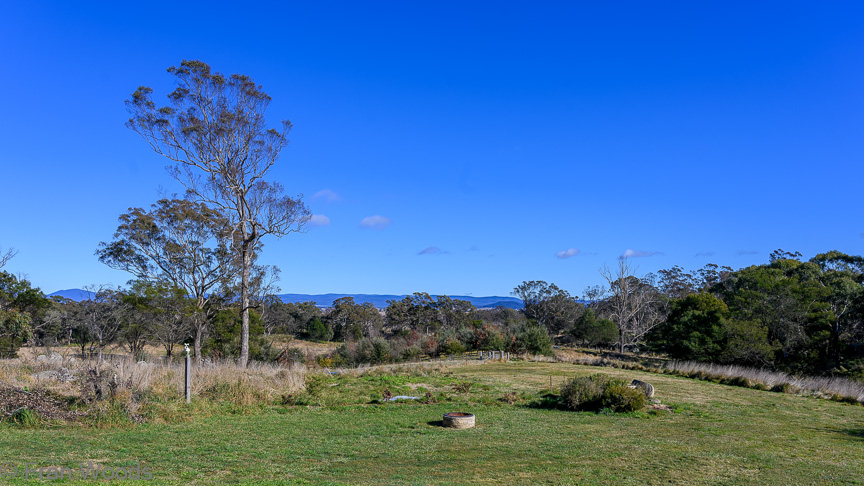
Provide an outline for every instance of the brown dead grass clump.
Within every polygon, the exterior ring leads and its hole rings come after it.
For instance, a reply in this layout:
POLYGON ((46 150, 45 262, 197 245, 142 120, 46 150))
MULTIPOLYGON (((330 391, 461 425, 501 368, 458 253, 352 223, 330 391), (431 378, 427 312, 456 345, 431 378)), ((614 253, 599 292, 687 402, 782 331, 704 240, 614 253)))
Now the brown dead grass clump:
POLYGON ((39 389, 29 390, 0 384, 0 421, 12 420, 25 410, 35 414, 42 420, 57 421, 67 421, 74 420, 83 416, 83 412, 69 409, 67 401, 46 390, 39 389))

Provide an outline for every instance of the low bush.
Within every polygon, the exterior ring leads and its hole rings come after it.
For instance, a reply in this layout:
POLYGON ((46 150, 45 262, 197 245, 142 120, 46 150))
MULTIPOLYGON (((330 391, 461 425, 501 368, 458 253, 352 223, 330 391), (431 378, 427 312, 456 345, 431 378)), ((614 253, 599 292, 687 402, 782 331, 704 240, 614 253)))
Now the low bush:
POLYGON ((606 388, 603 393, 601 401, 603 409, 610 409, 615 412, 632 412, 643 409, 647 404, 647 397, 642 391, 635 389, 623 384, 614 384, 606 388))
POLYGON ((647 404, 647 400, 643 392, 628 387, 625 381, 602 374, 596 374, 586 377, 577 377, 562 387, 560 397, 562 405, 567 409, 579 411, 596 411, 607 408, 617 412, 627 412, 639 410, 647 404))

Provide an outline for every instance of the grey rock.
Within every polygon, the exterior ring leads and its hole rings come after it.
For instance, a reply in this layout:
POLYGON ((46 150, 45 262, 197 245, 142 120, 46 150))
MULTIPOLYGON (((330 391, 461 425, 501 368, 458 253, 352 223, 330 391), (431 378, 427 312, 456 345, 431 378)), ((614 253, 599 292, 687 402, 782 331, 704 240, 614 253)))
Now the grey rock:
POLYGON ((43 363, 48 361, 48 359, 46 355, 38 355, 36 359, 36 362, 39 363, 43 363))
POLYGON ((62 361, 63 359, 63 357, 58 353, 54 352, 53 354, 52 352, 48 359, 50 361, 62 361))
POLYGON ((645 394, 647 398, 653 398, 655 392, 654 388, 651 384, 634 379, 630 386, 641 390, 645 394))
POLYGON ((67 382, 75 380, 74 374, 64 367, 58 370, 56 378, 60 381, 67 382))
POLYGON ((75 380, 76 376, 65 367, 58 370, 49 370, 33 374, 32 377, 40 381, 56 380, 62 382, 67 382, 75 380))
POLYGON ((45 371, 33 374, 32 377, 40 381, 54 379, 56 379, 58 372, 53 370, 45 371))

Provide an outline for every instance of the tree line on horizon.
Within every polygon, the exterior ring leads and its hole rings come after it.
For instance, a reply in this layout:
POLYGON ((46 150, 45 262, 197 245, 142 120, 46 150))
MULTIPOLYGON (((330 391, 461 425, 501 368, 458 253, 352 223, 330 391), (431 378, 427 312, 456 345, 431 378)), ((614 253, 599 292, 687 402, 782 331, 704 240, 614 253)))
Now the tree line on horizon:
MULTIPOLYGON (((773 252, 768 263, 735 270, 711 264, 692 272, 676 266, 638 277, 629 262, 620 259, 615 270, 601 269, 606 284, 587 288, 581 298, 545 281, 524 281, 511 292, 524 301, 523 309, 478 309, 466 301, 419 292, 389 302, 384 310, 343 296, 325 310, 312 303, 284 303, 258 281, 250 309, 250 358, 267 362, 280 358, 303 362, 306 358, 290 345, 293 338, 342 343, 325 361, 332 366, 393 362, 477 350, 500 350, 517 353, 550 354, 553 345, 570 345, 624 351, 661 353, 675 359, 746 365, 804 374, 864 375, 864 257, 829 251, 802 262, 800 253, 773 252)), ((145 358, 145 345, 160 345, 170 359, 183 343, 191 344, 197 359, 236 359, 241 353, 241 307, 235 288, 225 287, 207 295, 204 303, 181 287, 143 279, 132 280, 126 289, 90 287, 92 297, 78 302, 60 297, 47 298, 27 281, 0 270, 0 353, 12 357, 21 345, 75 346, 81 354, 99 358, 106 347, 121 347, 135 358, 145 358)))

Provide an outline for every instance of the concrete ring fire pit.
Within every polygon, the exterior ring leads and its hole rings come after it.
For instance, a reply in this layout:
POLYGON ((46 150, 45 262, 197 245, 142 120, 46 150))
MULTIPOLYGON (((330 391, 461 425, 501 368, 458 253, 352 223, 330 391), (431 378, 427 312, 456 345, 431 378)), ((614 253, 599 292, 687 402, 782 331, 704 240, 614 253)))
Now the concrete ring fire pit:
POLYGON ((473 428, 475 424, 475 414, 459 412, 451 412, 443 415, 443 423, 444 427, 449 427, 459 429, 473 428))

